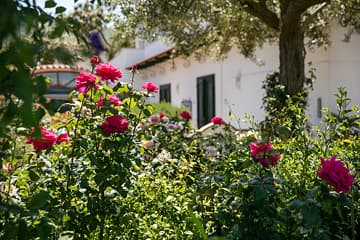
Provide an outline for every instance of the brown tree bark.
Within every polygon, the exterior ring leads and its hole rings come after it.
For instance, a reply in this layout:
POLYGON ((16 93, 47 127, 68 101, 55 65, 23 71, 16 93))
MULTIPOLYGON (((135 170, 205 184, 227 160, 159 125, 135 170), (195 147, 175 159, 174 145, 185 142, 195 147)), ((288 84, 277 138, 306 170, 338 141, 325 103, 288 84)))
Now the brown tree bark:
POLYGON ((274 30, 279 31, 280 82, 285 86, 290 95, 295 95, 303 89, 305 78, 305 58, 304 35, 301 19, 302 13, 312 6, 323 3, 329 2, 331 0, 280 0, 280 14, 279 18, 274 12, 267 8, 266 0, 261 0, 257 1, 251 0, 241 0, 245 10, 250 14, 257 17, 274 30))
POLYGON ((304 34, 301 28, 300 18, 295 21, 287 23, 285 19, 280 28, 280 36, 279 47, 280 55, 279 53, 280 61, 280 83, 285 86, 287 90, 290 95, 294 95, 298 93, 303 89, 305 78, 305 65, 304 34))
POLYGON ((280 2, 281 13, 280 18, 280 26, 279 47, 280 55, 279 53, 280 61, 280 83, 285 86, 290 95, 295 95, 303 89, 305 78, 305 58, 304 37, 304 33, 301 24, 301 12, 298 7, 294 7, 293 2, 285 0, 280 2))

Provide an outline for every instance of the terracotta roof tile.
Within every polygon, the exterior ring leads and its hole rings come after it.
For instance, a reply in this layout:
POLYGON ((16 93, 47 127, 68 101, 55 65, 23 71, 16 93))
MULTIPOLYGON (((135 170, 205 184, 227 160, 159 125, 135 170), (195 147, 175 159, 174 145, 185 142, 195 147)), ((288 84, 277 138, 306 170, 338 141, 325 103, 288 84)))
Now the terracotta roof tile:
POLYGON ((62 64, 50 64, 46 65, 40 65, 35 67, 34 72, 36 74, 47 72, 59 72, 57 71, 64 72, 91 72, 90 70, 80 66, 73 66, 62 64))

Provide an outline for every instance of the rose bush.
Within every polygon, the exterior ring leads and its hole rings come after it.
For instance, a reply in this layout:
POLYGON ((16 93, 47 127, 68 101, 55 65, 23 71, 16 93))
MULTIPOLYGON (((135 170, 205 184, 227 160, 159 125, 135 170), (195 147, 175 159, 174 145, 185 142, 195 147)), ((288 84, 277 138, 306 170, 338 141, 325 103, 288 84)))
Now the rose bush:
MULTIPOLYGON (((89 75, 79 74, 79 85, 71 95, 73 100, 63 106, 68 112, 43 118, 38 132, 21 126, 9 126, 9 133, 13 137, 7 146, 2 145, 2 167, 0 173, 0 239, 234 239, 357 239, 358 233, 360 208, 359 177, 359 136, 348 134, 344 125, 333 119, 325 122, 322 128, 309 128, 303 115, 296 116, 300 125, 291 125, 291 131, 287 132, 286 120, 277 133, 255 124, 248 133, 231 129, 228 124, 219 132, 203 135, 190 127, 191 114, 186 111, 177 112, 175 118, 161 112, 154 113, 152 105, 145 101, 158 88, 149 83, 143 90, 132 89, 136 70, 133 66, 130 83, 118 82, 121 71, 114 66, 102 65, 96 60, 90 62, 96 72, 89 75), (106 84, 106 79, 115 84, 114 88, 106 84), (320 159, 325 156, 333 156, 330 160, 320 159), (322 180, 334 188, 329 188, 322 180), (336 160, 335 153, 341 160, 336 160), (117 96, 125 96, 122 100, 117 96)), ((212 122, 217 125, 224 124, 222 119, 215 116, 212 122)))

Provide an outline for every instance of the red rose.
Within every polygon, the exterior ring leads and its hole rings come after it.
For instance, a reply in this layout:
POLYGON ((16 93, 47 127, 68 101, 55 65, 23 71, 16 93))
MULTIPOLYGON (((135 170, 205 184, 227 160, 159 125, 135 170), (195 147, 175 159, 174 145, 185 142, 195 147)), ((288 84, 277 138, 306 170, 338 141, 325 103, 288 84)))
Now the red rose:
POLYGON ((90 63, 93 65, 95 65, 100 63, 100 58, 98 56, 94 55, 90 58, 90 63))
POLYGON ((143 89, 148 91, 149 92, 157 93, 158 91, 158 87, 154 84, 151 82, 146 82, 146 83, 142 85, 142 87, 143 89))
POLYGON ((35 150, 38 151, 45 150, 51 147, 56 143, 58 144, 62 142, 67 142, 69 141, 69 137, 67 133, 59 135, 58 137, 53 131, 48 130, 42 126, 39 126, 41 133, 40 131, 41 136, 37 137, 28 137, 26 143, 28 144, 32 144, 35 150))
POLYGON ((79 92, 81 93, 85 93, 89 91, 90 89, 95 88, 93 89, 98 89, 100 86, 96 84, 96 76, 92 75, 94 74, 83 72, 82 72, 75 78, 76 82, 76 86, 79 92))
POLYGON ((259 162, 266 168, 270 167, 271 166, 276 166, 280 158, 280 154, 275 151, 269 142, 268 143, 260 142, 257 141, 250 144, 250 149, 252 153, 252 158, 253 156, 254 160, 259 162))
POLYGON ((100 100, 96 102, 96 104, 100 109, 103 105, 104 96, 100 96, 100 100))
POLYGON ((211 121, 214 125, 215 124, 221 125, 225 123, 223 119, 221 117, 215 116, 211 119, 211 121))
POLYGON ((128 128, 128 124, 129 124, 127 120, 121 116, 117 115, 114 116, 108 117, 107 117, 101 127, 107 134, 117 133, 121 133, 123 132, 128 128))
POLYGON ((192 119, 192 117, 190 113, 186 111, 184 111, 180 113, 180 115, 183 119, 188 120, 192 119))
POLYGON ((328 160, 321 158, 321 162, 322 168, 318 170, 318 176, 328 184, 334 188, 336 192, 342 192, 346 193, 350 192, 351 186, 354 182, 353 176, 350 174, 349 169, 345 167, 343 162, 339 160, 336 159, 336 155, 334 155, 328 160))
POLYGON ((102 63, 98 64, 95 70, 97 75, 101 77, 103 81, 108 80, 109 80, 113 82, 122 77, 122 73, 118 68, 113 65, 109 63, 102 63))

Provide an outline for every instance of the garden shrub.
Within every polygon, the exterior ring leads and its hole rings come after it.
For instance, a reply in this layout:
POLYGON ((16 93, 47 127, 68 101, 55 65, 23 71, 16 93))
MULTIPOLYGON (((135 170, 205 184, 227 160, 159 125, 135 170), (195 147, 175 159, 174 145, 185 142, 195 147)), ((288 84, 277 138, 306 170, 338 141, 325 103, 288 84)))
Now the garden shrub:
POLYGON ((179 118, 179 114, 184 111, 188 111, 187 110, 184 106, 179 107, 175 106, 170 103, 161 101, 162 102, 159 102, 153 103, 154 111, 154 113, 163 113, 171 119, 177 119, 179 118))
MULTIPOLYGON (((132 69, 132 76, 129 83, 118 83, 121 73, 115 66, 92 59, 93 74, 82 73, 76 78, 77 88, 71 95, 73 100, 61 107, 70 111, 43 117, 40 125, 30 129, 20 125, 8 125, 8 138, 3 142, 1 154, 3 165, 0 174, 0 239, 7 239, 344 239, 357 239, 360 213, 359 173, 359 161, 360 147, 359 135, 352 132, 353 125, 358 127, 357 108, 352 112, 343 107, 338 111, 338 116, 351 116, 353 122, 349 124, 345 117, 338 118, 326 111, 323 126, 310 128, 300 105, 290 101, 286 111, 291 111, 291 121, 283 115, 282 120, 276 120, 275 128, 282 131, 270 131, 255 123, 247 134, 235 131, 219 117, 213 117, 213 128, 223 127, 221 131, 203 135, 190 127, 191 114, 183 110, 173 118, 164 111, 158 112, 145 100, 157 92, 157 87, 151 83, 144 84, 141 90, 132 89, 136 68, 132 69), (106 85, 105 80, 113 82, 113 87, 106 85)), ((339 89, 338 102, 349 102, 343 89, 339 89)))

